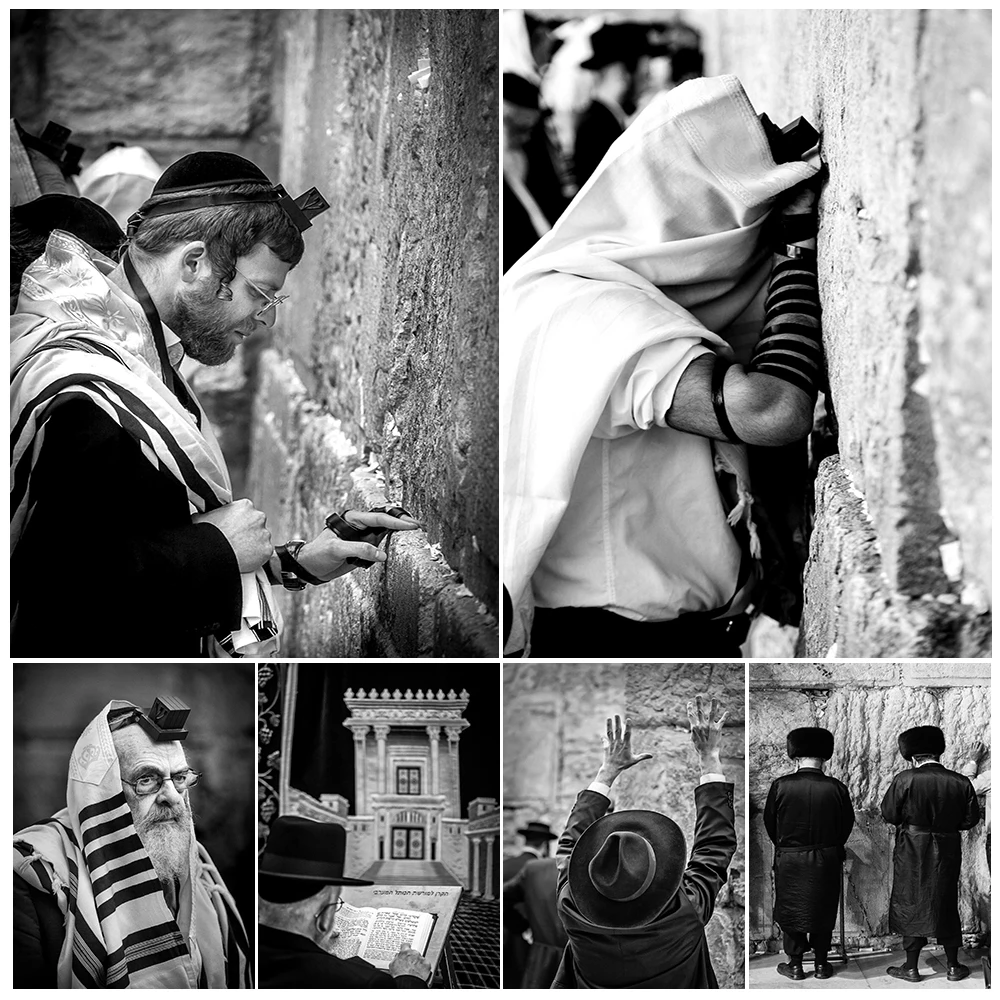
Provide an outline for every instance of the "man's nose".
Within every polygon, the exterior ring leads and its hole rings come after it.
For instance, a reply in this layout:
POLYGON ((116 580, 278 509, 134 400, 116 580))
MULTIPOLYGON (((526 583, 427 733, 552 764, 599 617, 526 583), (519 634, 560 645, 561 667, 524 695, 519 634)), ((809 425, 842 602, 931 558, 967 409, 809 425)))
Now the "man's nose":
POLYGON ((157 795, 157 801, 173 807, 183 801, 183 793, 179 792, 170 778, 167 778, 163 783, 157 795))
POLYGON ((271 307, 256 317, 257 322, 261 324, 267 329, 271 329, 275 324, 276 319, 277 307, 271 307))

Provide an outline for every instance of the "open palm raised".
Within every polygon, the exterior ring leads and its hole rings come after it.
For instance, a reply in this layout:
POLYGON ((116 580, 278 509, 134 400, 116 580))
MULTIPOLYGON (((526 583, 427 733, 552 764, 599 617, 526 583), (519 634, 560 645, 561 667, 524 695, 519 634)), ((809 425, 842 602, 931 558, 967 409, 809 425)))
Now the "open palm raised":
POLYGON ((621 716, 615 715, 613 720, 608 717, 606 725, 606 736, 602 737, 604 748, 604 759, 601 770, 608 777, 614 778, 623 771, 642 761, 653 758, 651 753, 634 754, 631 745, 631 721, 626 718, 623 726, 621 716))

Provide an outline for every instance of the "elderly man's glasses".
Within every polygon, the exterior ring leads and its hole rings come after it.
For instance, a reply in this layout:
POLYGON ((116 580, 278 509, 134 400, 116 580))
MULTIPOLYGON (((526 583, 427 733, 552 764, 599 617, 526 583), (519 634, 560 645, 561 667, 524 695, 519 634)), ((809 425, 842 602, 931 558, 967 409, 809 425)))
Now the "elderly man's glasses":
POLYGON ((322 916, 326 910, 332 908, 335 912, 339 911, 345 902, 343 898, 338 897, 334 902, 326 904, 316 914, 313 921, 318 925, 322 916))
POLYGON ((283 302, 288 300, 290 296, 286 294, 278 294, 274 296, 270 296, 237 267, 234 264, 234 268, 265 302, 266 304, 262 307, 254 314, 255 318, 263 319, 268 310, 275 308, 283 302))
POLYGON ((135 781, 121 780, 132 788, 137 796, 144 797, 158 793, 166 780, 170 780, 178 792, 182 792, 195 785, 199 782, 202 773, 189 769, 166 776, 153 774, 141 776, 135 781))

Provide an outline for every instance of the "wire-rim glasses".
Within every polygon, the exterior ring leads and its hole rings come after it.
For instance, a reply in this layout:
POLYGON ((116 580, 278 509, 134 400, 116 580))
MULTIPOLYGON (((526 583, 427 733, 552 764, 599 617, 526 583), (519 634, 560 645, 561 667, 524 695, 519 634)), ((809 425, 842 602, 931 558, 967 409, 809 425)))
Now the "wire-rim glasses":
POLYGON ((196 785, 202 776, 202 772, 187 769, 167 776, 153 774, 144 775, 133 781, 122 778, 123 783, 129 785, 138 797, 144 797, 158 793, 166 780, 170 780, 178 792, 182 792, 196 785))

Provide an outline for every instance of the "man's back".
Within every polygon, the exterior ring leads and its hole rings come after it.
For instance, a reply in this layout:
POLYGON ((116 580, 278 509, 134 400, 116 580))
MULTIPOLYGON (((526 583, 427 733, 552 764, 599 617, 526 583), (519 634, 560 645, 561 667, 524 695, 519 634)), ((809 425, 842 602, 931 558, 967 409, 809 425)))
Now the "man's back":
POLYGON ((779 847, 828 846, 843 845, 853 826, 854 814, 847 788, 837 779, 824 774, 818 768, 801 768, 795 772, 776 779, 769 792, 764 817, 765 826, 773 843, 779 847))
POLYGON ((926 828, 936 833, 954 833, 971 828, 979 819, 979 806, 972 783, 968 778, 937 763, 929 763, 896 775, 883 803, 882 810, 885 820, 898 826, 906 825, 926 828))

